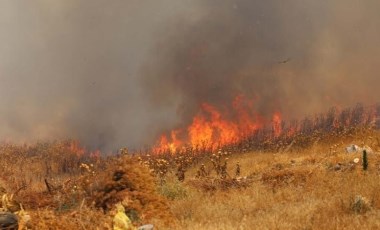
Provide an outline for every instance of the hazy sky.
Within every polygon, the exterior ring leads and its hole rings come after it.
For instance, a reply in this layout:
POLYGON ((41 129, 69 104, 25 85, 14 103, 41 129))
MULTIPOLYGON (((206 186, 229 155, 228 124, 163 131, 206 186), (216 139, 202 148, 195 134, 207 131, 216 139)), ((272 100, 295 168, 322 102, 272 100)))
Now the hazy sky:
POLYGON ((228 104, 239 92, 255 98, 257 111, 265 115, 279 109, 288 118, 300 117, 325 110, 332 105, 347 106, 360 102, 367 104, 378 102, 380 80, 377 68, 380 63, 380 2, 375 0, 335 0, 327 1, 305 0, 159 0, 115 0, 111 1, 91 0, 1 0, 0 5, 0 139, 27 141, 66 138, 78 139, 91 148, 113 149, 123 146, 138 147, 152 142, 158 132, 188 123, 202 102, 208 102, 218 107, 228 104), (278 63, 289 58, 286 64, 278 63))

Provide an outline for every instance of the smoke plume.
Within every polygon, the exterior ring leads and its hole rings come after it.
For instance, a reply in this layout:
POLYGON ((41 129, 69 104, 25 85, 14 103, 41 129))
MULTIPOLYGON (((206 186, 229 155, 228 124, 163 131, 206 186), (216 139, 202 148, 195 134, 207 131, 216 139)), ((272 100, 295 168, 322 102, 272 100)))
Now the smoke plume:
POLYGON ((188 124, 203 102, 209 103, 219 108, 229 105, 235 96, 241 94, 254 100, 254 109, 264 116, 279 110, 288 120, 323 111, 332 106, 349 106, 359 102, 370 104, 378 102, 380 91, 376 89, 379 82, 377 67, 380 63, 380 47, 378 43, 380 36, 380 2, 373 0, 362 1, 348 0, 321 1, 307 0, 270 0, 266 1, 252 0, 166 0, 158 1, 150 0, 80 1, 74 0, 60 1, 38 0, 31 2, 26 0, 22 1, 5 0, 0 2, 0 139, 19 141, 51 140, 65 138, 77 139, 90 148, 110 150, 123 146, 139 147, 153 143, 158 132, 188 124))

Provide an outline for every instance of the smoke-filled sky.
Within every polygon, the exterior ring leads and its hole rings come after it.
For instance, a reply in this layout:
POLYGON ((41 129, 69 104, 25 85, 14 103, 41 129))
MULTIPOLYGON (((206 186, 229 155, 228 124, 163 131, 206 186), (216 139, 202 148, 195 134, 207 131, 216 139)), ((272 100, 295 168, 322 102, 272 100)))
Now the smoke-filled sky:
POLYGON ((88 147, 109 150, 125 146, 138 147, 152 143, 158 132, 188 124, 202 102, 207 102, 219 107, 229 104, 236 95, 241 94, 254 99, 257 112, 264 115, 280 110, 286 118, 295 118, 323 111, 332 106, 349 106, 360 102, 370 104, 378 102, 380 81, 378 67, 380 63, 380 2, 376 0, 335 0, 327 1, 305 0, 159 0, 115 0, 111 1, 97 0, 86 1, 82 0, 1 0, 0 5, 0 139, 20 141, 48 140, 66 138, 78 139, 88 147))

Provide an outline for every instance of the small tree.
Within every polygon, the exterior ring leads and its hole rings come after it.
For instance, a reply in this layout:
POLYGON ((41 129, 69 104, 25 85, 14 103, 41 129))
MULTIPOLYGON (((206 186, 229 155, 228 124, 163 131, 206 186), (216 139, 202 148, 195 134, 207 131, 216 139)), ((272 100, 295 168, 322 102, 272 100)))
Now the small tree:
POLYGON ((368 168, 368 161, 367 154, 366 150, 363 150, 363 170, 365 170, 365 172, 368 168))

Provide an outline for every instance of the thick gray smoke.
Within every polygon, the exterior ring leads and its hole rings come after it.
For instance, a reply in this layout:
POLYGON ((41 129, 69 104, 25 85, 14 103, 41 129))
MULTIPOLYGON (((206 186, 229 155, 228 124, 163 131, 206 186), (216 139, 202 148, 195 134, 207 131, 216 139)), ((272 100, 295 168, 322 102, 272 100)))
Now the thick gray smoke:
POLYGON ((119 0, 111 1, 95 0, 89 1, 67 0, 63 1, 37 0, 5 0, 0 2, 0 139, 28 141, 67 138, 78 139, 88 147, 109 150, 124 146, 139 147, 152 142, 158 132, 180 125, 186 125, 197 111, 200 103, 205 102, 221 107, 229 103, 239 93, 255 99, 255 107, 260 114, 266 115, 276 110, 291 118, 321 111, 333 105, 347 106, 360 102, 368 104, 377 102, 380 92, 377 88, 380 81, 377 72, 380 60, 380 47, 378 43, 380 36, 380 2, 373 0, 362 1, 348 0, 323 1, 307 0, 270 0, 266 1, 252 0, 160 0, 119 0))
POLYGON ((379 42, 380 15, 376 13, 380 6, 379 1, 331 1, 297 0, 283 1, 279 0, 259 1, 238 0, 226 1, 198 1, 200 17, 194 20, 185 17, 179 18, 168 25, 166 36, 158 41, 156 53, 150 57, 152 61, 145 68, 144 81, 154 105, 171 101, 178 104, 179 125, 191 123, 191 118, 197 111, 201 103, 207 102, 221 109, 230 103, 236 95, 243 94, 254 99, 256 110, 264 116, 268 117, 276 111, 281 111, 287 119, 298 118, 315 113, 322 112, 332 106, 351 106, 359 102, 370 104, 377 102, 380 94, 376 87, 380 81, 377 71, 380 54, 379 42))

